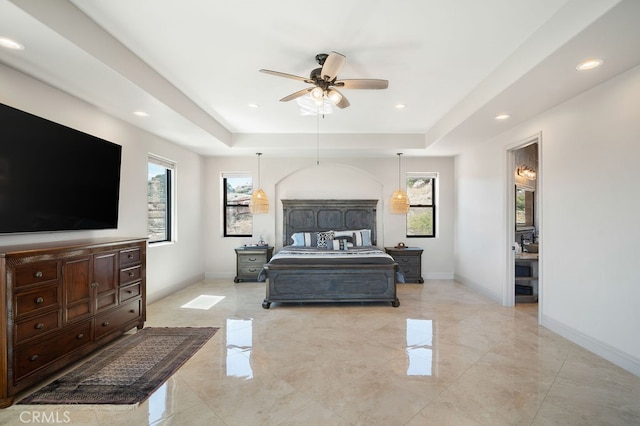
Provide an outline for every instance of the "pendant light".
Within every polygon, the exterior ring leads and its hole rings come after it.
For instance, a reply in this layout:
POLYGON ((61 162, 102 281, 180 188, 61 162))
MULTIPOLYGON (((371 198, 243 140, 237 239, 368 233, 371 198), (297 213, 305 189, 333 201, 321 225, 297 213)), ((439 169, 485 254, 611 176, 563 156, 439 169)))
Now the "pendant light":
POLYGON ((269 209, 269 201, 264 191, 260 187, 260 157, 263 153, 255 153, 258 157, 258 183, 257 188, 253 193, 250 202, 250 212, 253 214, 264 214, 268 213, 269 209))
POLYGON ((397 153, 398 157, 398 188, 393 194, 391 198, 390 205, 391 213, 404 214, 408 213, 410 205, 409 199, 407 193, 402 189, 401 182, 401 157, 402 153, 397 153))

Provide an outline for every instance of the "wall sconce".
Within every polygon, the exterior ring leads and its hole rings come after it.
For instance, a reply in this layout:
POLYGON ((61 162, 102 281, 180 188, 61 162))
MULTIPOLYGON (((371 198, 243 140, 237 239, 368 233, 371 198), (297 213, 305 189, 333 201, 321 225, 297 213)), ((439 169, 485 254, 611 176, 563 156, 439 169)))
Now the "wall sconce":
POLYGON ((517 168, 517 175, 522 177, 528 180, 536 180, 536 178, 537 174, 535 170, 526 165, 517 168))

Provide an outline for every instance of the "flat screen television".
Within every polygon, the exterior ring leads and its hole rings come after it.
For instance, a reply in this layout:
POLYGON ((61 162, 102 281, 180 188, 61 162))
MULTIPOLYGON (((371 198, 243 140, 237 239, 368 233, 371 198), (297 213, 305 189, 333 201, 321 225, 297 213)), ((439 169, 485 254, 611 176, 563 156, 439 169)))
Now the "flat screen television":
POLYGON ((114 229, 118 224, 121 155, 121 146, 0 103, 0 234, 81 230, 114 229))

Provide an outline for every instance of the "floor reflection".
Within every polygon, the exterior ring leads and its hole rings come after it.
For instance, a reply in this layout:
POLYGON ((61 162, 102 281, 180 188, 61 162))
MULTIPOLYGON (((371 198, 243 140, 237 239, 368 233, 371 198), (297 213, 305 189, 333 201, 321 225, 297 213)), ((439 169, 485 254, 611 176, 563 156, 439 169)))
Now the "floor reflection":
POLYGON ((251 365, 252 337, 253 331, 253 326, 252 319, 226 319, 226 374, 229 376, 251 379, 253 378, 253 371, 251 365))
POLYGON ((168 398, 168 385, 171 379, 169 379, 149 397, 148 410, 148 420, 150 425, 165 417, 169 412, 168 404, 171 404, 171 399, 168 398))
POLYGON ((406 328, 406 337, 407 345, 406 350, 408 363, 407 372, 408 376, 433 376, 433 321, 421 319, 407 319, 406 328))

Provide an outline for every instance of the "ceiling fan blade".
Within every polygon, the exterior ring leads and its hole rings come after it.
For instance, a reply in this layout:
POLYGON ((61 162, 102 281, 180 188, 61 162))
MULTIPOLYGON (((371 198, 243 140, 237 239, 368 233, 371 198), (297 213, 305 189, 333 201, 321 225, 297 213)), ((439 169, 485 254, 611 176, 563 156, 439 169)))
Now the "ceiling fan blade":
POLYGON ((313 81, 307 78, 290 74, 264 69, 260 69, 259 72, 281 77, 288 78, 296 80, 305 82, 313 85, 313 81))
POLYGON ((350 106, 350 104, 346 97, 343 94, 341 99, 336 105, 338 108, 343 109, 350 106))
POLYGON ((313 90, 313 87, 309 88, 306 88, 291 94, 279 100, 282 102, 285 102, 290 101, 299 97, 303 96, 307 94, 313 90))
POLYGON ((346 61, 346 57, 339 53, 335 52, 331 52, 326 59, 322 68, 321 77, 327 81, 331 81, 335 79, 346 61))
POLYGON ((376 79, 347 79, 345 80, 336 81, 334 84, 336 87, 340 87, 346 89, 388 89, 388 80, 376 79))

